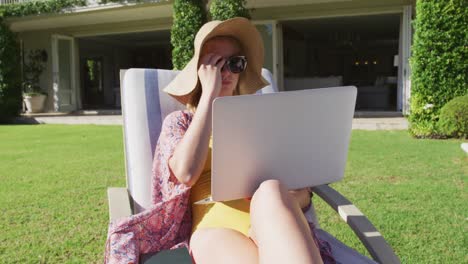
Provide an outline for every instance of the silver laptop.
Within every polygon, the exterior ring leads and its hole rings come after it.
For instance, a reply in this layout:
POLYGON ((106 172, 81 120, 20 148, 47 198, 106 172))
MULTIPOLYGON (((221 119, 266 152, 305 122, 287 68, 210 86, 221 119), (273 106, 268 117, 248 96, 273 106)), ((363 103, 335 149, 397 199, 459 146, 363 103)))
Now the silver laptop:
POLYGON ((337 181, 343 178, 350 139, 357 89, 353 86, 315 89, 258 95, 248 95, 217 98, 213 104, 213 133, 211 197, 197 203, 206 203, 251 197, 262 182, 269 179, 278 179, 290 189, 295 189, 320 185, 337 181))

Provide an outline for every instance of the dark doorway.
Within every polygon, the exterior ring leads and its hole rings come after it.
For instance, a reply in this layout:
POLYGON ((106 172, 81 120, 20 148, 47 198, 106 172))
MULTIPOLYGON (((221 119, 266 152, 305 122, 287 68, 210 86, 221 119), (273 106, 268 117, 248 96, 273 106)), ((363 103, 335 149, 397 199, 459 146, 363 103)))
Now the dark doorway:
POLYGON ((79 39, 81 90, 82 107, 87 110, 108 109, 118 109, 121 107, 120 100, 120 71, 132 68, 145 68, 172 69, 171 54, 172 50, 170 42, 170 30, 156 31, 119 34, 84 37, 79 39))
POLYGON ((367 111, 396 111, 397 97, 397 84, 398 68, 394 58, 398 55, 399 47, 400 14, 346 17, 288 21, 283 22, 284 86, 285 90, 292 90, 353 85, 357 87, 358 91, 356 110, 367 111))
POLYGON ((104 105, 104 92, 103 81, 104 77, 103 68, 103 57, 98 57, 96 58, 84 58, 83 68, 82 71, 84 91, 83 106, 86 108, 91 108, 104 105))

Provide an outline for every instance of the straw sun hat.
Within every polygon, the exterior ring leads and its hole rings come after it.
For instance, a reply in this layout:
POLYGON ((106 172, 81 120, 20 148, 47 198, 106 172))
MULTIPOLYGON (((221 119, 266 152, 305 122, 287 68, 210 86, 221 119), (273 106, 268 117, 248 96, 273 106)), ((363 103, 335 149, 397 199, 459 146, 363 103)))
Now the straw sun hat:
POLYGON ((242 55, 246 56, 248 62, 245 71, 240 74, 238 86, 240 94, 251 94, 264 87, 269 84, 261 75, 264 59, 264 49, 262 39, 256 28, 248 19, 239 17, 223 21, 212 21, 207 23, 202 26, 195 37, 194 46, 194 56, 180 73, 163 90, 171 95, 183 104, 187 104, 190 97, 190 93, 195 89, 198 83, 198 66, 201 49, 206 41, 217 36, 228 36, 236 38, 241 45, 242 55))

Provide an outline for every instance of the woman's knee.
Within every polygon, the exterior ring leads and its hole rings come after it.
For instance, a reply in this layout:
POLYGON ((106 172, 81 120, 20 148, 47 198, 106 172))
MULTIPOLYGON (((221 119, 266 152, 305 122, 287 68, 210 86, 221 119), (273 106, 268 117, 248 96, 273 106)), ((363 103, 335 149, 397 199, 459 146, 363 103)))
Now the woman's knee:
POLYGON ((248 237, 237 231, 226 228, 200 228, 192 236, 190 242, 190 247, 194 260, 198 263, 258 263, 258 254, 256 246, 248 237))
POLYGON ((192 251, 199 251, 208 248, 212 240, 214 239, 212 233, 210 229, 197 229, 192 235, 190 239, 190 247, 192 251))
POLYGON ((213 249, 213 244, 223 238, 223 229, 219 228, 200 228, 195 231, 192 235, 190 239, 190 247, 192 251, 205 252, 211 250, 212 247, 213 249))
POLYGON ((251 211, 275 208, 279 206, 287 204, 287 200, 289 199, 286 187, 278 180, 267 180, 262 182, 259 187, 254 194, 252 198, 251 205, 251 211))
POLYGON ((265 196, 274 195, 278 194, 284 190, 286 190, 285 188, 279 180, 267 180, 263 182, 262 182, 256 191, 253 197, 258 196, 265 196))
POLYGON ((193 258, 198 261, 210 259, 210 252, 212 252, 213 248, 216 244, 216 241, 219 241, 220 237, 219 236, 219 230, 212 228, 202 228, 196 230, 192 235, 190 239, 190 247, 191 253, 193 258))
POLYGON ((293 200, 286 187, 276 180, 270 180, 262 183, 252 198, 251 207, 251 214, 252 236, 259 246, 259 248, 265 247, 270 249, 277 248, 281 248, 281 243, 276 241, 281 241, 282 238, 290 238, 291 241, 299 241, 302 243, 307 235, 308 226, 306 220, 300 217, 302 213, 298 203, 293 200))

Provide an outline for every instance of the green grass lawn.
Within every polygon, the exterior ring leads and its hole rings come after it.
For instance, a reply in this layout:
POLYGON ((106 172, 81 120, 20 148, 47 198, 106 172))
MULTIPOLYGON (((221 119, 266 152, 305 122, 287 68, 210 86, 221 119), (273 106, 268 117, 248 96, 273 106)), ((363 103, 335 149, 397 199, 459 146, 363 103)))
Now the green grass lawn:
MULTIPOLYGON (((92 126, 32 125, 28 126, 0 126, 0 202, 2 211, 0 215, 0 263, 102 263, 108 220, 106 187, 125 185, 122 137, 121 126, 92 126)), ((354 131, 349 156, 345 179, 341 182, 333 185, 360 208, 383 234, 404 263, 467 263, 467 222, 468 202, 466 188, 468 169, 468 158, 459 147, 461 141, 451 140, 414 140, 406 132, 380 131, 374 132, 354 131)), ((322 227, 346 243, 365 253, 364 248, 354 235, 331 209, 327 208, 321 200, 315 199, 322 227)))

